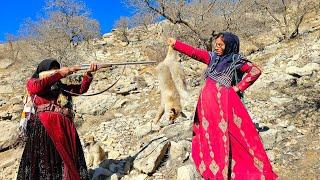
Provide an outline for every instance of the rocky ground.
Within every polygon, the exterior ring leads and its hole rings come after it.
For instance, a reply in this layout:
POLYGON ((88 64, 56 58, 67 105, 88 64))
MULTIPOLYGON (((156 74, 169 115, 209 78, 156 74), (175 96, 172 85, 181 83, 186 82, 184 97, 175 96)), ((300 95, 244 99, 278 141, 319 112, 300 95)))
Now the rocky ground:
MULTIPOLYGON (((76 122, 81 139, 92 134, 109 156, 101 163, 100 167, 91 171, 94 177, 102 176, 106 179, 184 179, 200 179, 191 161, 191 128, 194 108, 200 88, 203 82, 202 74, 205 67, 199 63, 185 58, 182 63, 186 73, 190 98, 183 100, 183 110, 187 118, 179 117, 175 124, 169 124, 166 120, 162 120, 158 126, 151 123, 156 113, 160 103, 158 85, 153 66, 142 66, 118 67, 113 67, 96 73, 89 93, 101 91, 114 82, 117 78, 121 77, 118 83, 109 91, 100 95, 91 97, 78 97, 74 98, 75 109, 77 113, 76 122)), ((261 51, 251 54, 248 58, 259 65, 262 69, 263 73, 257 82, 248 89, 245 94, 245 104, 257 126, 274 169, 282 179, 318 179, 320 171, 320 118, 320 30, 313 29, 294 40, 271 44, 261 51)), ((21 145, 16 146, 19 117, 22 108, 21 102, 24 92, 25 79, 31 75, 32 69, 23 64, 14 63, 10 59, 0 60, 0 129, 2 133, 0 140, 0 179, 14 179, 18 166, 22 151, 21 145)), ((101 62, 109 60, 117 61, 124 60, 153 60, 145 50, 147 46, 155 46, 159 44, 157 37, 161 28, 156 25, 150 29, 151 33, 141 36, 134 32, 131 33, 131 43, 127 46, 115 37, 114 33, 105 35, 103 39, 96 41, 96 47, 95 55, 101 62)), ((77 79, 79 75, 72 76, 77 79)))

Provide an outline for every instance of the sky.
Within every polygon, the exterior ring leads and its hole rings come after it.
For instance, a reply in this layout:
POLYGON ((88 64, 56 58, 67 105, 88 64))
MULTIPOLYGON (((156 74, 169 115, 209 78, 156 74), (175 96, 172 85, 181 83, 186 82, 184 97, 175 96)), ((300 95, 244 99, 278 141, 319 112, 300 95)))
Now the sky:
MULTIPOLYGON (((45 4, 45 0, 2 0, 0 7, 0 43, 5 41, 5 36, 7 33, 17 35, 19 27, 23 23, 25 19, 30 18, 36 21, 36 17, 40 15, 45 4)), ((133 11, 127 8, 125 4, 120 0, 81 0, 86 4, 87 8, 91 10, 91 17, 99 21, 101 28, 103 34, 111 31, 113 27, 116 20, 121 16, 128 16, 132 15, 133 11)))

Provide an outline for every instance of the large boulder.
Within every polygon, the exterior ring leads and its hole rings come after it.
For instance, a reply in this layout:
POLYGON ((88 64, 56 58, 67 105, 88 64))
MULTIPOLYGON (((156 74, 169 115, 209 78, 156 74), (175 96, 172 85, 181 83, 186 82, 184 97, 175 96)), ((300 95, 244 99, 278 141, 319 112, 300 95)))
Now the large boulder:
POLYGON ((150 174, 154 173, 159 166, 167 151, 170 146, 170 142, 167 138, 162 136, 163 137, 158 137, 150 141, 146 148, 139 152, 134 161, 134 168, 147 174, 150 174))
POLYGON ((178 159, 183 160, 183 158, 185 158, 187 153, 191 151, 191 142, 189 141, 184 140, 177 142, 171 141, 171 145, 170 149, 169 154, 170 159, 174 159, 172 160, 178 159))
POLYGON ((320 64, 316 63, 309 63, 304 66, 305 67, 300 68, 295 66, 290 66, 286 68, 286 73, 293 76, 297 76, 299 77, 304 76, 308 76, 312 74, 314 72, 320 71, 320 64))
POLYGON ((272 150, 275 145, 278 133, 278 130, 276 129, 270 129, 266 131, 264 131, 259 133, 264 145, 264 148, 267 150, 272 150))
POLYGON ((5 121, 0 121, 0 129, 2 133, 1 132, 0 141, 0 151, 2 151, 14 145, 17 141, 19 137, 19 133, 18 129, 19 123, 15 122, 5 121))
POLYGON ((109 95, 111 94, 102 94, 100 95, 88 97, 79 97, 75 99, 75 108, 76 112, 81 114, 98 115, 104 115, 104 113, 112 107, 114 106, 115 98, 116 97, 109 95))

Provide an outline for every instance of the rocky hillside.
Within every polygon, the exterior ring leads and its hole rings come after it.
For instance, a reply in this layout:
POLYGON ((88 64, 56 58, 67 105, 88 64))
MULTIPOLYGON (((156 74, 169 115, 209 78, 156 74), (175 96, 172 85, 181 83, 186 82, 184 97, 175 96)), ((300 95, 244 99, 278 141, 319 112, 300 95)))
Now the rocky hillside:
MULTIPOLYGON (((158 83, 153 66, 112 67, 96 73, 89 93, 98 92, 106 88, 120 77, 119 82, 108 92, 92 97, 78 97, 74 98, 75 109, 77 113, 75 120, 81 139, 92 134, 109 156, 101 163, 100 167, 92 170, 92 175, 96 178, 100 176, 106 179, 200 179, 191 161, 191 128, 194 108, 203 80, 204 65, 184 57, 182 64, 187 75, 189 98, 183 100, 183 111, 188 118, 179 117, 175 124, 169 124, 167 120, 162 120, 158 126, 151 123, 157 111, 160 101, 158 83)), ((276 171, 282 179, 317 179, 320 172, 320 118, 320 29, 309 29, 301 36, 294 40, 271 44, 261 51, 251 54, 248 58, 262 67, 263 73, 257 82, 246 91, 245 98, 245 104, 258 128, 268 154, 276 171)), ((21 143, 17 145, 17 128, 22 107, 25 80, 31 75, 34 69, 29 67, 27 62, 21 63, 13 62, 9 59, 0 59, 0 128, 2 135, 0 139, 0 179, 14 179, 19 163, 22 151, 21 143)), ((133 61, 154 60, 161 51, 151 47, 161 47, 161 32, 164 25, 158 24, 149 27, 147 33, 135 28, 129 32, 130 45, 122 42, 116 32, 104 35, 103 39, 95 41, 96 49, 92 54, 83 54, 89 57, 95 56, 99 62, 111 61, 133 61)), ((80 73, 73 76, 74 81, 79 79, 80 73)), ((319 23, 319 19, 314 18, 313 23, 319 23)))

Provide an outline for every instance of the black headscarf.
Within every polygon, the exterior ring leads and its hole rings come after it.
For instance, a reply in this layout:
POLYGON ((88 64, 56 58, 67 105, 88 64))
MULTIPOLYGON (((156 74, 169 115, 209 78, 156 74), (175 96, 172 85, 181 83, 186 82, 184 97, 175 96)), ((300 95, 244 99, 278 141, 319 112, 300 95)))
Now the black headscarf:
POLYGON ((235 35, 229 32, 225 32, 221 33, 221 34, 223 38, 223 40, 225 44, 225 48, 223 56, 228 55, 233 53, 234 54, 238 54, 239 52, 240 42, 238 36, 235 35))
POLYGON ((211 59, 213 64, 211 65, 210 69, 213 70, 213 69, 218 72, 220 72, 222 71, 230 65, 233 61, 233 55, 237 54, 239 53, 240 45, 239 37, 229 32, 222 32, 217 35, 217 38, 222 37, 223 40, 225 44, 224 54, 222 56, 216 55, 218 54, 214 52, 210 53, 211 59))
POLYGON ((48 58, 50 59, 45 59, 42 61, 41 62, 38 66, 36 70, 32 76, 32 78, 39 78, 39 74, 44 71, 48 71, 49 70, 53 67, 61 68, 60 67, 60 65, 57 60, 56 60, 52 58, 48 58))

